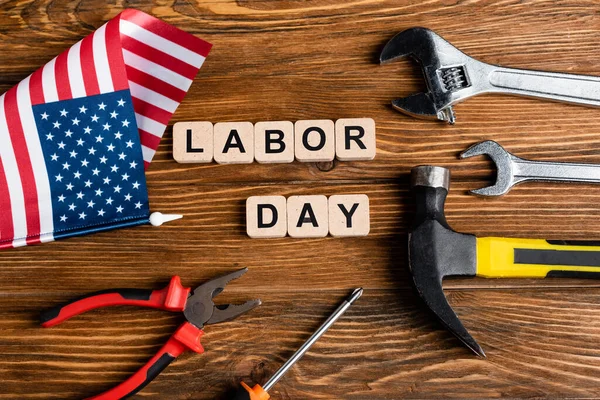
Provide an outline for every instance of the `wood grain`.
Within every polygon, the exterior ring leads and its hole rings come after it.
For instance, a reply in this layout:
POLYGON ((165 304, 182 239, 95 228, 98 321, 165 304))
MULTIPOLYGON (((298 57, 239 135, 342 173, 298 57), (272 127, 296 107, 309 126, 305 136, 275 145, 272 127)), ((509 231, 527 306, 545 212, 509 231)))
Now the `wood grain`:
POLYGON ((87 292, 115 287, 159 288, 175 273, 190 287, 242 265, 251 271, 220 296, 224 302, 260 297, 264 305, 240 319, 205 329, 205 355, 185 354, 137 396, 146 399, 221 399, 241 381, 263 384, 354 287, 365 287, 363 296, 270 393, 274 399, 525 398, 599 398, 600 394, 600 281, 565 279, 526 280, 454 279, 445 282, 446 294, 462 321, 488 354, 488 360, 476 359, 437 323, 412 293, 405 246, 414 208, 408 185, 410 168, 421 163, 451 167, 453 178, 446 214, 455 230, 483 235, 561 239, 600 238, 600 185, 524 184, 498 200, 468 196, 468 190, 491 183, 494 166, 485 159, 457 160, 458 153, 477 141, 493 138, 519 157, 535 159, 600 163, 600 115, 595 109, 503 96, 479 96, 456 107, 458 122, 453 126, 409 118, 392 110, 390 100, 424 88, 418 67, 408 60, 380 67, 377 53, 394 33, 412 26, 428 26, 479 60, 508 66, 596 75, 600 76, 600 27, 595 0, 492 1, 292 0, 131 1, 127 2, 26 0, 0 2, 0 91, 6 90, 128 6, 138 8, 214 43, 214 48, 172 121, 256 121, 372 117, 377 123, 377 155, 374 161, 350 162, 229 165, 184 165, 173 162, 170 127, 147 174, 152 210, 184 213, 186 218, 159 228, 139 227, 0 253, 0 399, 76 399, 96 394, 122 381, 155 353, 182 320, 178 314, 126 307, 93 311, 48 330, 36 323, 40 311, 87 292), (343 238, 255 240, 245 236, 244 200, 251 195, 326 195, 367 193, 371 210, 371 233, 365 238, 343 238))

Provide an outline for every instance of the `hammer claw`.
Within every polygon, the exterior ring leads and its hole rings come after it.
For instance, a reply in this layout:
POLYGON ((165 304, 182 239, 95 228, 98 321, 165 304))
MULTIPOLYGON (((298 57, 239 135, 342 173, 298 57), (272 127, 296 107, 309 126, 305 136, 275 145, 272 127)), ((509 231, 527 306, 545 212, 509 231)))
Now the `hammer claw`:
POLYGON ((458 339, 479 356, 485 357, 484 352, 463 325, 445 298, 442 287, 442 280, 448 276, 475 276, 477 263, 476 240, 474 235, 455 232, 448 225, 444 215, 444 206, 449 186, 449 172, 446 168, 427 166, 419 166, 412 169, 412 186, 416 201, 415 223, 409 238, 409 266, 416 291, 427 306, 449 331, 453 333, 458 339))
POLYGON ((466 329, 456 314, 447 301, 443 293, 441 282, 428 287, 428 290, 435 293, 440 294, 435 296, 428 296, 424 293, 420 293, 426 304, 433 312, 441 323, 467 347, 479 356, 485 359, 486 355, 481 347, 466 329))

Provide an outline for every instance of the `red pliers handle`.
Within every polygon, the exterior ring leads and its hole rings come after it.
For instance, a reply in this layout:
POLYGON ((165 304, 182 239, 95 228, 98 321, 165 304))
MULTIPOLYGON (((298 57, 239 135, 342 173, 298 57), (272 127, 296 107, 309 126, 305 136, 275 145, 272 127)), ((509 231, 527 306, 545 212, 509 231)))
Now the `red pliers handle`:
MULTIPOLYGON (((179 276, 174 276, 167 287, 160 290, 116 289, 97 292, 82 297, 64 305, 52 308, 41 315, 42 327, 50 327, 58 324, 72 317, 96 308, 119 305, 132 305, 148 307, 172 311, 184 311, 191 288, 182 287, 179 276)), ((149 362, 126 381, 106 392, 91 398, 98 400, 110 400, 126 398, 133 395, 142 389, 164 370, 168 365, 187 349, 201 354, 204 350, 200 343, 200 339, 204 332, 189 322, 184 322, 176 331, 167 342, 149 362)))

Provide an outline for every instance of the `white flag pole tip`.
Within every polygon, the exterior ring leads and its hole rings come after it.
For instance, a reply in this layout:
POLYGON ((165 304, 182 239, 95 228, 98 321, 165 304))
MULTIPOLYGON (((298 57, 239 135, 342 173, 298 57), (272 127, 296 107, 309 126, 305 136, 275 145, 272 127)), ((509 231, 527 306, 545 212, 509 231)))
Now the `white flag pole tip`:
POLYGON ((160 226, 164 223, 180 219, 184 216, 183 215, 177 214, 163 214, 159 212, 155 212, 150 215, 150 216, 149 220, 152 226, 160 226))

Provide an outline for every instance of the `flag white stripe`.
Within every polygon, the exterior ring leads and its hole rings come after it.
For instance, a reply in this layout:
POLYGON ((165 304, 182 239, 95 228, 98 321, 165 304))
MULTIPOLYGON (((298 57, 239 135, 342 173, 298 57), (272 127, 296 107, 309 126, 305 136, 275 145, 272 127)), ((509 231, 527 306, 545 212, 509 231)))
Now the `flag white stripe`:
POLYGON ((139 130, 143 130, 156 136, 160 138, 163 134, 167 126, 152 119, 141 115, 135 112, 136 122, 139 130))
POLYGON ((135 39, 147 45, 179 59, 180 60, 198 68, 202 67, 205 57, 182 46, 145 29, 134 23, 123 19, 120 19, 120 33, 135 39))
MULTIPOLYGON (((3 94, 0 98, 0 157, 2 160, 5 171, 11 171, 5 174, 7 182, 11 204, 14 238, 21 239, 27 237, 27 225, 24 196, 20 174, 9 132, 4 109, 5 95, 3 94)), ((14 240, 12 245, 16 247, 24 245, 18 240, 14 240)))
POLYGON ((85 97, 86 94, 81 65, 81 59, 80 55, 81 47, 81 41, 74 45, 68 50, 67 61, 67 65, 70 85, 71 89, 72 97, 75 98, 85 97))
POLYGON ((45 243, 54 241, 54 238, 53 233, 48 233, 50 234, 44 234, 40 235, 40 239, 41 243, 45 243))
POLYGON ((38 204, 40 224, 40 234, 46 234, 54 231, 52 205, 51 192, 48 174, 32 107, 29 87, 30 77, 26 78, 17 85, 17 104, 22 127, 33 172, 37 191, 38 204))
POLYGON ((27 238, 18 238, 14 240, 13 241, 13 247, 20 247, 27 246, 27 241, 26 243, 27 238))
POLYGON ((105 33, 106 31, 106 24, 96 30, 93 34, 93 42, 92 42, 94 62, 100 93, 105 93, 114 91, 114 88, 112 80, 106 47, 105 33))
POLYGON ((153 157, 156 151, 144 145, 142 145, 142 152, 144 161, 148 162, 149 163, 151 162, 153 157))
POLYGON ((42 72, 42 85, 44 96, 45 102, 54 102, 59 100, 58 96, 56 83, 55 66, 56 58, 54 58, 43 67, 42 72))
POLYGON ((174 101, 163 95, 145 87, 138 84, 129 80, 129 85, 132 97, 137 98, 153 105, 169 112, 174 113, 180 103, 174 101))
POLYGON ((184 91, 188 90, 193 81, 173 71, 153 62, 139 56, 127 50, 123 49, 124 63, 128 65, 155 77, 176 87, 184 91))

